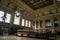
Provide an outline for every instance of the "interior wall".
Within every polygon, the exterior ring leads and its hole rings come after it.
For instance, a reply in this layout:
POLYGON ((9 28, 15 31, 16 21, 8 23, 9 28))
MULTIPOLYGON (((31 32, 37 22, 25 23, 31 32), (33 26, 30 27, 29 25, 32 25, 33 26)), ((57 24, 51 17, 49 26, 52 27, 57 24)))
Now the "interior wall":
POLYGON ((35 27, 33 24, 32 26, 34 30, 34 28, 38 30, 43 29, 48 29, 49 30, 56 29, 54 30, 59 31, 60 29, 60 17, 60 13, 55 14, 57 15, 45 16, 40 18, 40 19, 32 22, 32 23, 35 22, 36 23, 36 21, 38 21, 38 26, 37 27, 36 24, 35 25, 35 27), (46 27, 45 22, 45 20, 50 20, 51 24, 51 27, 46 27), (58 24, 59 26, 57 27, 54 26, 54 18, 57 18, 58 20, 58 24), (40 21, 44 21, 42 23, 42 27, 40 27, 40 22, 39 24, 40 21))

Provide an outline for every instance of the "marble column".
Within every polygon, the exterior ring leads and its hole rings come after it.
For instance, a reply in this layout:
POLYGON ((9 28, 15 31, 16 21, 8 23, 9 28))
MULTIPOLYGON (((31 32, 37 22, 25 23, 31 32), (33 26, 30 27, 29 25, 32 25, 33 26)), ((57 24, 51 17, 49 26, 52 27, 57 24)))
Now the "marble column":
POLYGON ((51 17, 51 26, 50 31, 55 30, 54 21, 54 17, 51 17))
POLYGON ((44 30, 46 28, 45 25, 45 20, 43 18, 43 22, 42 27, 44 30))
POLYGON ((55 18, 51 17, 51 25, 52 27, 50 28, 55 28, 54 25, 54 19, 55 18))
POLYGON ((40 22, 38 20, 38 27, 36 28, 40 29, 40 22))
POLYGON ((34 22, 30 21, 30 28, 34 28, 33 23, 34 22))
POLYGON ((13 25, 14 23, 14 21, 15 13, 11 13, 11 15, 10 24, 13 25))
POLYGON ((22 16, 20 14, 20 26, 22 26, 22 16))
POLYGON ((58 16, 58 21, 59 27, 60 29, 60 16, 58 16))
POLYGON ((37 28, 36 21, 35 22, 35 30, 37 28))
POLYGON ((28 20, 27 26, 29 27, 29 22, 28 20))
POLYGON ((58 27, 55 27, 56 31, 59 31, 60 29, 60 16, 58 14, 57 17, 58 27))

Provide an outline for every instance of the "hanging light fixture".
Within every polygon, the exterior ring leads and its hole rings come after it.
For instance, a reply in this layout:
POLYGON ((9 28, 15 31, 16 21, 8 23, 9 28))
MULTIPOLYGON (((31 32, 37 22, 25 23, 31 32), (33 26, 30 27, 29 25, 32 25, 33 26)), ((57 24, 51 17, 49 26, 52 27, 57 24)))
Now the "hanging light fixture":
POLYGON ((20 16, 20 12, 19 14, 17 10, 15 13, 16 13, 16 17, 19 17, 20 16))

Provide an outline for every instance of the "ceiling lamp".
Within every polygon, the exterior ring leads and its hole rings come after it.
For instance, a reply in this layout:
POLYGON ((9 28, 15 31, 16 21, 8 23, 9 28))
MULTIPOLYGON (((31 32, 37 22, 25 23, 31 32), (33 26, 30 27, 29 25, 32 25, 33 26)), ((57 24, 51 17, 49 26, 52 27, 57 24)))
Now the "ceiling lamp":
POLYGON ((20 16, 20 12, 19 14, 17 10, 15 13, 16 13, 16 17, 19 17, 20 16))

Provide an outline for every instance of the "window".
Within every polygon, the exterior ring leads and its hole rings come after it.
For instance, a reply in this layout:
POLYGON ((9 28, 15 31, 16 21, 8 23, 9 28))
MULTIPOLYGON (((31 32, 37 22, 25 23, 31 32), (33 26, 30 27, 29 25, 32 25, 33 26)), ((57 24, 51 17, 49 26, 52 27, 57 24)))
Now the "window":
POLYGON ((36 21, 36 29, 39 25, 38 24, 38 21, 36 21))
POLYGON ((33 26, 35 26, 35 22, 33 22, 33 26))
POLYGON ((20 14, 17 12, 16 12, 14 20, 14 24, 19 25, 20 23, 20 14))
POLYGON ((22 26, 24 26, 24 24, 25 20, 23 18, 22 20, 22 26))
POLYGON ((31 21, 29 21, 29 27, 31 27, 31 21))
POLYGON ((10 22, 11 15, 7 13, 6 16, 5 22, 7 23, 11 23, 10 22))
POLYGON ((47 20, 45 21, 46 27, 51 27, 51 23, 50 20, 47 20))
MULTIPOLYGON (((7 13, 6 16, 5 22, 7 23, 11 23, 10 22, 11 15, 7 13)), ((5 21, 3 20, 4 14, 4 12, 2 11, 0 11, 0 21, 5 21)))
POLYGON ((40 26, 42 29, 42 21, 40 21, 40 26))
POLYGON ((4 12, 2 11, 0 11, 0 21, 3 21, 4 12))
POLYGON ((28 27, 28 20, 26 20, 26 22, 25 26, 28 27))
POLYGON ((32 25, 33 25, 33 28, 36 28, 36 21, 34 21, 32 25))
POLYGON ((58 24, 58 19, 56 18, 54 18, 54 26, 56 27, 60 26, 58 24))

